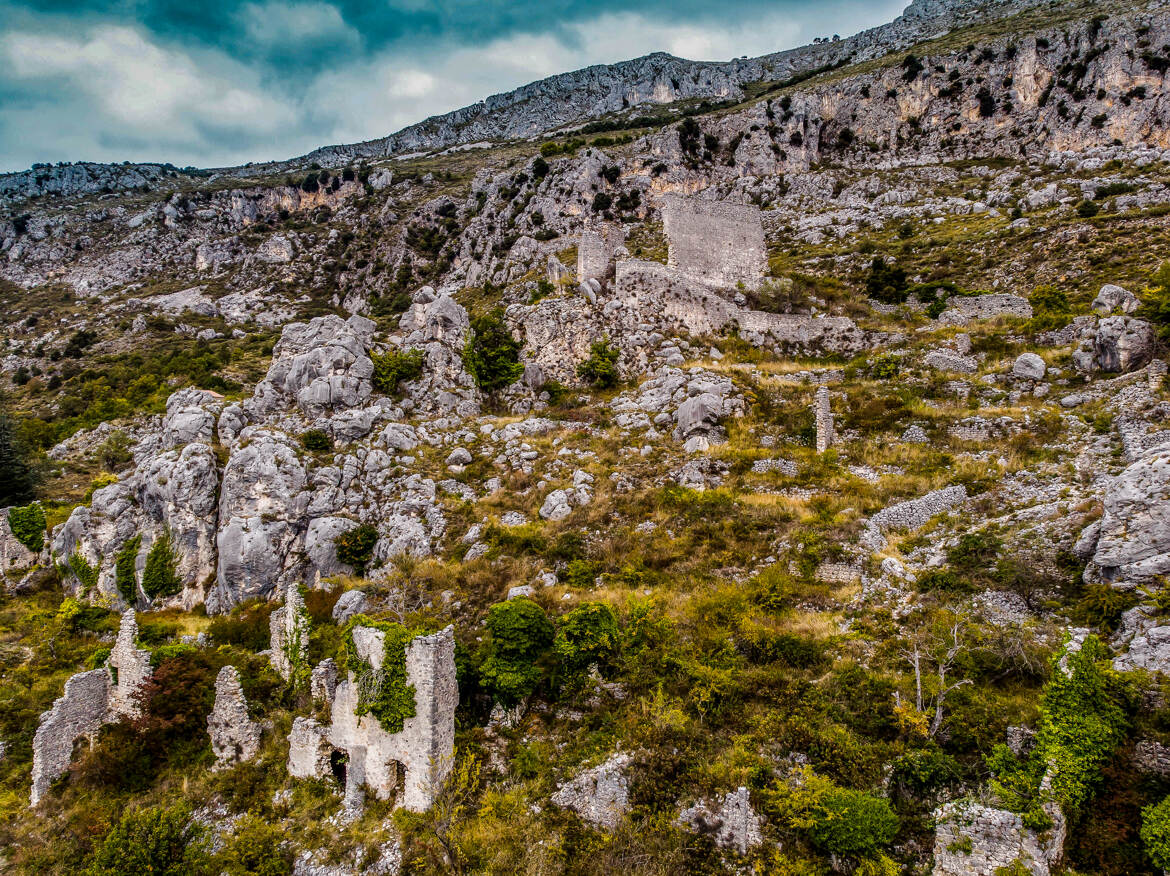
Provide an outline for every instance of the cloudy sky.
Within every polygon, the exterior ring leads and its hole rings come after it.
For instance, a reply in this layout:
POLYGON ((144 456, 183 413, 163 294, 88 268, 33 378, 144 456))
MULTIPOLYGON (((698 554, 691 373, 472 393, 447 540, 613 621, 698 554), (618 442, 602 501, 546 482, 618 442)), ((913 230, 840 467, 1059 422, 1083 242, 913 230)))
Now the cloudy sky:
POLYGON ((103 0, 0 0, 0 171, 20 170, 38 161, 168 161, 178 165, 215 166, 296 156, 321 145, 378 138, 420 120, 555 73, 661 51, 703 61, 769 53, 836 33, 844 36, 895 18, 908 0, 507 0, 103 0))

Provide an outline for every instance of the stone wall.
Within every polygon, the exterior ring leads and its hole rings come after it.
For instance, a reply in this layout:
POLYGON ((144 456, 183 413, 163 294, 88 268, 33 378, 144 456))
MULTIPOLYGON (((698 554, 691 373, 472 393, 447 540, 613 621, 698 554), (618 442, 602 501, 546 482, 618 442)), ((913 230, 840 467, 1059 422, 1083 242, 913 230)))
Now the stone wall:
POLYGON ((721 289, 734 289, 740 284, 749 290, 760 287, 766 267, 766 250, 760 210, 755 206, 698 200, 675 195, 667 195, 662 206, 664 228, 668 241, 668 265, 687 275, 721 289))
POLYGON ((581 232, 577 253, 577 283, 584 283, 592 279, 603 283, 613 275, 615 254, 624 245, 625 231, 620 226, 605 225, 581 232))
MULTIPOLYGON (((397 788, 401 768, 404 783, 397 801, 408 810, 421 811, 429 807, 452 766, 454 751, 454 713, 459 700, 455 672, 453 627, 448 627, 442 631, 413 639, 406 648, 407 683, 415 688, 416 715, 405 720, 401 732, 389 734, 374 715, 357 716, 358 683, 351 673, 336 685, 332 708, 332 724, 327 730, 310 719, 297 718, 290 736, 289 773, 298 777, 323 777, 328 771, 329 748, 347 753, 346 810, 360 807, 360 787, 367 787, 380 799, 388 799, 397 788)), ((373 628, 356 627, 353 640, 361 656, 377 670, 384 657, 384 633, 373 628)))
POLYGON ((958 801, 945 804, 935 811, 936 828, 933 876, 994 876, 997 870, 1019 862, 1031 876, 1048 876, 1050 870, 1047 851, 1033 832, 1024 826, 1020 815, 971 801, 958 801))
POLYGON ((83 736, 93 736, 106 720, 110 680, 109 672, 103 668, 74 675, 66 683, 63 695, 55 701, 51 709, 41 715, 40 722, 33 741, 33 760, 30 805, 35 807, 47 792, 52 783, 68 769, 75 741, 83 736))
POLYGON ((131 608, 123 614, 117 638, 106 667, 74 675, 66 683, 63 695, 55 701, 52 708, 40 716, 40 722, 33 741, 33 756, 31 806, 36 806, 53 782, 67 770, 75 741, 82 736, 92 736, 104 724, 137 717, 142 711, 137 695, 151 676, 150 652, 136 647, 137 626, 135 613, 131 608))
POLYGON ((234 666, 227 665, 222 667, 217 677, 215 703, 207 721, 212 748, 216 758, 216 769, 251 760, 258 752, 261 736, 261 728, 258 723, 250 719, 238 672, 234 666))
POLYGON ((292 679, 295 668, 294 663, 303 664, 307 657, 308 641, 310 632, 308 619, 298 584, 290 582, 285 589, 285 604, 270 614, 270 662, 273 668, 287 681, 292 679))
POLYGON ((834 443, 835 439, 834 421, 830 403, 830 393, 827 386, 822 386, 817 389, 815 396, 814 409, 816 432, 816 448, 818 453, 823 453, 834 443))

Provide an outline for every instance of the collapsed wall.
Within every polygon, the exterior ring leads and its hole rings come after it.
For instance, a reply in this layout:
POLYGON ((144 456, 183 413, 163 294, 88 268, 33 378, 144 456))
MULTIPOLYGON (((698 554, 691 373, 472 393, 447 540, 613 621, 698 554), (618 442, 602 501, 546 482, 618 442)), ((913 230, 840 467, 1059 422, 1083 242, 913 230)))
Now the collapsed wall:
POLYGON ((83 736, 92 738, 104 724, 137 717, 142 713, 138 695, 151 676, 150 652, 136 647, 137 626, 135 613, 131 608, 123 614, 116 643, 105 667, 73 675, 66 683, 63 695, 55 701, 51 709, 43 713, 33 741, 33 761, 30 806, 35 807, 45 795, 54 781, 67 771, 76 741, 83 736))
MULTIPOLYGON (((406 647, 406 683, 415 688, 415 715, 404 720, 401 732, 389 733, 373 714, 358 715, 360 682, 351 672, 335 686, 329 729, 310 718, 298 718, 290 735, 289 773, 296 777, 327 778, 332 764, 344 756, 346 809, 358 808, 366 787, 383 801, 398 791, 398 804, 411 811, 423 811, 428 808, 452 768, 454 752, 454 713, 459 700, 455 672, 453 626, 439 632, 415 638, 406 647)), ((374 628, 358 626, 352 632, 358 655, 376 671, 382 668, 385 655, 385 633, 374 628)))

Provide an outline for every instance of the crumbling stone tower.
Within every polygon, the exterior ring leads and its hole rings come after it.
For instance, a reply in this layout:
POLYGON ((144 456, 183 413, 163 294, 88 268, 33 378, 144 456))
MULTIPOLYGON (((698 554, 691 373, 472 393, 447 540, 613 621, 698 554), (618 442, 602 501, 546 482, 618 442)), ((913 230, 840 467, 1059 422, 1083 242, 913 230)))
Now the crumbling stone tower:
POLYGON ((830 393, 827 386, 820 386, 815 393, 814 411, 816 428, 816 448, 818 453, 823 453, 832 446, 835 441, 835 434, 834 421, 830 401, 830 393))
POLYGON ((234 666, 228 665, 222 667, 217 677, 215 703, 207 722, 213 751, 216 756, 215 768, 219 769, 253 759, 258 751, 261 738, 261 727, 258 723, 250 719, 238 672, 234 666))
MULTIPOLYGON (((351 811, 360 808, 366 787, 380 799, 387 799, 398 789, 398 803, 413 812, 427 809, 452 768, 454 751, 454 713, 459 700, 455 673, 453 628, 449 626, 440 632, 415 638, 406 646, 406 683, 415 687, 415 715, 405 719, 401 732, 389 734, 374 715, 356 715, 359 695, 357 679, 350 673, 336 685, 328 730, 309 718, 298 718, 290 735, 289 773, 298 777, 327 777, 337 754, 345 754, 345 807, 351 811)), ((376 670, 382 667, 385 654, 385 633, 370 627, 356 627, 352 635, 360 657, 376 670)))
POLYGON ((581 284, 594 280, 604 284, 613 275, 615 254, 624 245, 625 231, 619 226, 603 225, 582 232, 578 243, 577 258, 577 281, 581 284))
POLYGON ((305 610, 303 598, 296 583, 291 581, 286 588, 284 605, 272 612, 270 616, 270 665, 287 681, 292 680, 296 666, 304 664, 307 656, 308 642, 310 631, 308 617, 305 610))

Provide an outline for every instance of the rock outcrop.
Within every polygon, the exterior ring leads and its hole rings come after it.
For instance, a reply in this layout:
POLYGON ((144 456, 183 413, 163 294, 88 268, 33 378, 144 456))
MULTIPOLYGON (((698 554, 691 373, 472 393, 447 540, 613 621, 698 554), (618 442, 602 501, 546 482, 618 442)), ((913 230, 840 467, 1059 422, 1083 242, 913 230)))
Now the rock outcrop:
POLYGON ((585 821, 596 828, 613 831, 629 809, 629 782, 625 771, 633 759, 629 754, 619 752, 612 755, 602 763, 581 773, 557 789, 550 799, 553 804, 573 811, 585 821))
POLYGON ((221 668, 216 681, 216 695, 213 708, 207 719, 207 725, 213 751, 216 757, 216 768, 220 769, 253 759, 258 752, 261 736, 261 725, 249 718, 246 700, 240 682, 239 674, 235 667, 228 665, 221 668))
POLYGON ((763 842, 762 821, 752 807, 748 788, 740 786, 737 790, 726 793, 718 805, 703 800, 680 813, 678 822, 697 832, 711 836, 718 846, 745 855, 754 847, 763 842))

